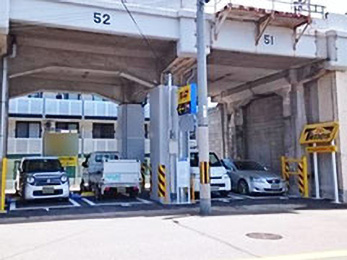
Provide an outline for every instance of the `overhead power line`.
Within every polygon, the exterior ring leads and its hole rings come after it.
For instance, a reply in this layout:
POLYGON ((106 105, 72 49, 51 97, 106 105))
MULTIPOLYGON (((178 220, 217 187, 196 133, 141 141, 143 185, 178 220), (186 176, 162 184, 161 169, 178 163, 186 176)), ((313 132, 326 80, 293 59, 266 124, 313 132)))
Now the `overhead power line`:
POLYGON ((160 64, 162 60, 161 57, 159 57, 151 44, 150 40, 149 40, 143 32, 135 18, 132 13, 127 6, 125 2, 125 0, 121 0, 121 2, 126 11, 131 19, 135 25, 140 35, 144 41, 147 45, 150 50, 153 54, 153 55, 157 62, 158 63, 160 64))

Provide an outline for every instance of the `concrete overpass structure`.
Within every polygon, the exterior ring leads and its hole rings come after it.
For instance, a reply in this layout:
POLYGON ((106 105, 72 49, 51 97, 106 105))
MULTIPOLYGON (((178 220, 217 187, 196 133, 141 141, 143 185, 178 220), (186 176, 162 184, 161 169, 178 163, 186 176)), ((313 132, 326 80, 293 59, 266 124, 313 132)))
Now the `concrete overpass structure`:
MULTIPOLYGON (((346 29, 347 17, 332 14, 323 19, 312 19, 308 15, 275 12, 229 5, 217 13, 208 16, 206 21, 209 38, 205 45, 208 51, 209 92, 213 99, 223 105, 223 131, 224 155, 259 158, 278 169, 279 155, 300 156, 304 152, 298 143, 298 136, 303 126, 308 122, 339 121, 341 125, 339 144, 339 178, 341 197, 347 202, 347 165, 343 156, 347 148, 346 107, 343 97, 347 83, 347 34, 346 29), (258 128, 267 134, 269 129, 275 129, 271 140, 258 138, 259 132, 248 130, 258 128), (267 156, 261 158, 263 146, 270 143, 267 156), (269 113, 256 114, 262 110, 265 104, 269 113), (274 124, 267 124, 269 120, 274 124)), ((127 110, 128 104, 139 104, 153 88, 164 82, 164 73, 171 72, 177 85, 183 84, 195 77, 194 73, 196 52, 195 21, 195 2, 187 0, 157 1, 99 1, 68 0, 64 1, 40 0, 3 0, 0 4, 0 50, 2 69, 2 118, 6 117, 9 97, 14 97, 41 90, 74 91, 99 94, 117 101, 127 110)), ((323 158, 321 168, 322 172, 323 196, 330 197, 332 192, 329 161, 323 158)), ((2 156, 6 156, 6 119, 1 124, 2 156)), ((130 138, 124 129, 124 139, 130 138)), ((132 112, 123 114, 130 119, 132 112)), ((139 128, 138 139, 143 132, 139 128)))

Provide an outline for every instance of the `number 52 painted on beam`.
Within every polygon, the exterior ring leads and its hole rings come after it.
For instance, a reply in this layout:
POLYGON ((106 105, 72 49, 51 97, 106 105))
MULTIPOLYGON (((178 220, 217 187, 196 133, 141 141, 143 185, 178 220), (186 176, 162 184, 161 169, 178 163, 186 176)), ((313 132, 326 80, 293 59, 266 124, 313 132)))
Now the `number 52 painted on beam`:
POLYGON ((93 14, 94 22, 94 23, 98 24, 111 25, 111 16, 109 14, 105 13, 94 12, 93 14))

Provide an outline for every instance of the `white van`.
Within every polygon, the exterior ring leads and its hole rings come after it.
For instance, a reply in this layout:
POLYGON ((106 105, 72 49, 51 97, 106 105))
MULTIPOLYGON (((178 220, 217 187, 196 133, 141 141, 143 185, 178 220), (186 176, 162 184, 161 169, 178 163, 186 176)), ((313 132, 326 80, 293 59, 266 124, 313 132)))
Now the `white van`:
MULTIPOLYGON (((231 190, 231 182, 226 170, 219 159, 215 153, 211 152, 209 153, 210 167, 210 172, 211 192, 217 192, 226 197, 231 190)), ((199 163, 198 152, 190 152, 190 171, 193 178, 194 184, 194 191, 199 193, 200 184, 199 163)))

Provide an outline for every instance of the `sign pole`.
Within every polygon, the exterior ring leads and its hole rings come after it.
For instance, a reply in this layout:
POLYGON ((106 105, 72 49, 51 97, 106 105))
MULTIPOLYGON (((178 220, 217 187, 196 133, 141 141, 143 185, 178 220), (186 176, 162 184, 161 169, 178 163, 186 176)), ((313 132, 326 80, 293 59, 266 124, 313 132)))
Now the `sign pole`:
MULTIPOLYGON (((316 199, 319 199, 320 197, 320 191, 319 182, 318 165, 318 159, 317 152, 314 152, 313 154, 314 170, 315 186, 315 193, 316 199)), ((315 142, 313 145, 313 147, 315 147, 317 146, 315 142)))
POLYGON ((211 193, 210 180, 209 157, 209 143, 208 120, 208 100, 207 77, 206 45, 205 36, 205 13, 204 9, 205 5, 205 0, 197 0, 197 17, 196 21, 197 27, 197 54, 198 98, 198 142, 200 174, 200 215, 209 215, 211 212, 211 193))
MULTIPOLYGON (((332 155, 332 159, 333 177, 334 193, 335 199, 335 203, 339 203, 339 199, 338 182, 337 170, 336 159, 336 152, 332 152, 331 155, 332 155)), ((331 143, 332 146, 335 146, 335 141, 334 139, 331 143)))

